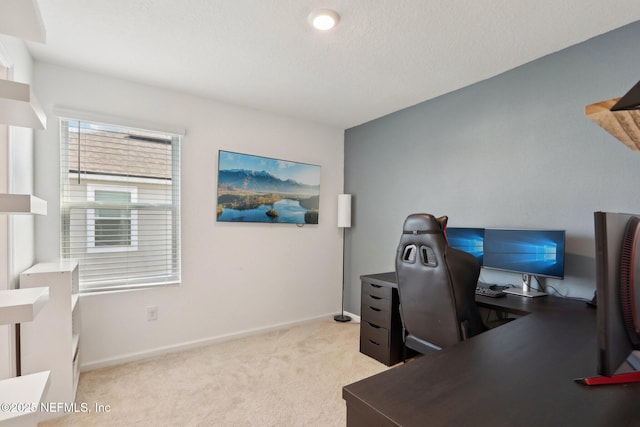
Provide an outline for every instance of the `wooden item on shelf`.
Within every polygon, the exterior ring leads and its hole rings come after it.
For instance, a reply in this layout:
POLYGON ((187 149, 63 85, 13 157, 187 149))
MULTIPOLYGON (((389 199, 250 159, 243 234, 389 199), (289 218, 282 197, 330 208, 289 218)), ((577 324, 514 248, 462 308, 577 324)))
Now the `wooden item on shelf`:
POLYGON ((614 98, 585 106, 585 115, 613 136, 622 142, 634 151, 640 151, 640 81, 626 94, 620 98, 614 98))
POLYGON ((585 106, 585 114, 594 122, 634 151, 640 151, 640 110, 633 110, 611 111, 611 109, 621 98, 612 99, 585 106))

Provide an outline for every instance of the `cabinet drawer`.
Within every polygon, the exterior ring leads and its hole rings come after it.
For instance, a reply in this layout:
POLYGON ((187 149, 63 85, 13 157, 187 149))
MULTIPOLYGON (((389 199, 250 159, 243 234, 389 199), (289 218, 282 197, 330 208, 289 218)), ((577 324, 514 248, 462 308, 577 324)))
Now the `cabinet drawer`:
POLYGON ((378 285, 375 285, 371 283, 366 282, 362 282, 362 295, 367 294, 390 300, 392 297, 392 288, 378 285))
POLYGON ((385 364, 389 365, 389 350, 388 346, 383 345, 361 335, 360 340, 360 352, 369 356, 385 364))
POLYGON ((361 337, 372 341, 385 347, 388 347, 389 343, 389 331, 388 329, 365 321, 361 321, 361 332, 360 330, 361 337))
POLYGON ((361 320, 371 323, 378 326, 386 327, 388 328, 391 323, 391 311, 382 309, 368 305, 364 304, 361 307, 361 320))
POLYGON ((392 307, 392 300, 383 298, 378 296, 363 293, 361 299, 361 306, 368 306, 372 308, 377 309, 388 311, 391 311, 392 307))

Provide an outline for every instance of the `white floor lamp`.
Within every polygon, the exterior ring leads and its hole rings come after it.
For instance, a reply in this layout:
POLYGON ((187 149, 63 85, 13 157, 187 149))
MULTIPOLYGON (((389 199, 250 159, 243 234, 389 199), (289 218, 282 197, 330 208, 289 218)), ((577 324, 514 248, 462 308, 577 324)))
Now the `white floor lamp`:
POLYGON ((351 317, 344 315, 344 298, 345 276, 344 258, 345 238, 345 229, 351 227, 351 194, 340 194, 338 197, 338 227, 343 229, 343 242, 342 287, 342 310, 341 314, 334 316, 334 320, 340 322, 347 322, 351 320, 351 317))

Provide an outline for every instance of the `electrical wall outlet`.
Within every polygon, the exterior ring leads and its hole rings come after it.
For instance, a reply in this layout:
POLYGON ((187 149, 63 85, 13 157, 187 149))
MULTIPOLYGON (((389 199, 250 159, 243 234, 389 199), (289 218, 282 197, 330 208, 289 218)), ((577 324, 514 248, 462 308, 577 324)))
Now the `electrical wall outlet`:
POLYGON ((158 318, 158 307, 156 306, 150 306, 148 307, 147 308, 147 321, 156 321, 158 318))

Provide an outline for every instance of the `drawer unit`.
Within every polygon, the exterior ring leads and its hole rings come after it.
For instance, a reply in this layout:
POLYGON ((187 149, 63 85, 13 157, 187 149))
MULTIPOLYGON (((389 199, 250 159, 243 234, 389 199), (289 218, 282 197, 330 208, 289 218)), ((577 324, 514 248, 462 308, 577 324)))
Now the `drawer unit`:
POLYGON ((392 300, 393 288, 376 284, 371 283, 363 280, 362 282, 362 293, 370 295, 375 297, 382 298, 388 300, 392 300))
POLYGON ((390 309, 384 309, 373 307, 369 305, 362 304, 361 309, 361 319, 365 320, 377 326, 388 328, 391 321, 391 314, 392 314, 390 309))
POLYGON ((374 340, 361 336, 360 347, 360 351, 365 354, 381 362, 386 364, 388 366, 392 366, 387 362, 389 355, 389 349, 388 347, 374 341, 374 340))
POLYGON ((389 330, 385 328, 378 326, 367 321, 361 322, 361 337, 363 337, 375 344, 384 346, 388 346, 389 340, 389 330))
POLYGON ((399 311, 399 301, 397 288, 391 286, 378 283, 374 276, 361 276, 361 283, 362 287, 361 295, 360 351, 365 354, 389 366, 396 364, 402 360, 404 344, 402 338, 402 326, 399 311))

